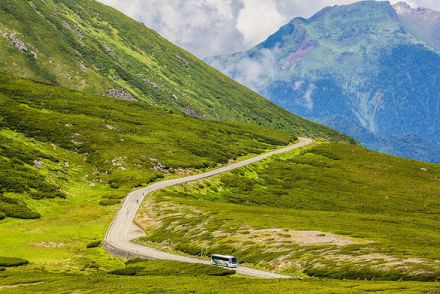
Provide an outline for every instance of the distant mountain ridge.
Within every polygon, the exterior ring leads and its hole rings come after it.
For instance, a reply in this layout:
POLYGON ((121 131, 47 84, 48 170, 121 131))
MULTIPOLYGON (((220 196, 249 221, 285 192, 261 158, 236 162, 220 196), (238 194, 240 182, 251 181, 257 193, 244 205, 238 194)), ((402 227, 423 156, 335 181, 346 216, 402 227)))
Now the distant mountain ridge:
POLYGON ((308 19, 295 18, 266 40, 248 51, 222 56, 211 57, 205 60, 210 64, 236 80, 250 87, 291 112, 327 125, 354 137, 369 148, 401 156, 440 163, 440 41, 440 13, 429 9, 414 9, 402 2, 392 6, 389 2, 371 1, 362 1, 349 5, 327 7, 308 19))
POLYGON ((0 2, 0 72, 62 86, 90 94, 110 96, 126 100, 136 100, 199 118, 253 123, 287 131, 299 135, 351 141, 348 137, 327 127, 299 118, 225 76, 207 65, 186 51, 172 44, 150 29, 114 9, 92 0, 46 0, 9 0, 0 2))

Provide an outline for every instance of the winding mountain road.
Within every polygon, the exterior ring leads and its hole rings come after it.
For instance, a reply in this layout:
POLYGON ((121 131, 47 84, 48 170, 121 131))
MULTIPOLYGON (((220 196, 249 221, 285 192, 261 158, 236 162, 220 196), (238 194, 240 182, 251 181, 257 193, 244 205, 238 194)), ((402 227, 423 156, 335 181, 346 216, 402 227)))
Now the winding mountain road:
MULTIPOLYGON (((131 241, 145 235, 143 231, 136 226, 133 221, 138 210, 145 196, 150 193, 164 188, 215 176, 262 160, 277 154, 284 153, 311 144, 314 140, 306 138, 299 138, 299 142, 295 144, 263 154, 213 170, 200 174, 177 179, 173 179, 155 183, 141 189, 129 193, 117 213, 105 237, 103 244, 104 248, 110 253, 115 256, 123 258, 133 258, 137 257, 150 259, 171 260, 189 263, 193 263, 210 264, 210 260, 167 253, 157 249, 138 244, 132 243, 131 241)), ((263 271, 241 266, 237 266, 236 272, 244 275, 262 278, 291 278, 293 277, 263 271)))

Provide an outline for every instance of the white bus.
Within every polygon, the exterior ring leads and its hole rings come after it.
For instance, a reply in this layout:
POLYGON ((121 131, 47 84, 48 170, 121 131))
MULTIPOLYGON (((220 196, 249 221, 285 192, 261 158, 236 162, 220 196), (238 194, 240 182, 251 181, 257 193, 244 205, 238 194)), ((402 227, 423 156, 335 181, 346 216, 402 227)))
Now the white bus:
POLYGON ((211 256, 211 263, 214 265, 232 268, 236 268, 237 266, 237 258, 233 256, 229 256, 214 254, 212 255, 211 256))

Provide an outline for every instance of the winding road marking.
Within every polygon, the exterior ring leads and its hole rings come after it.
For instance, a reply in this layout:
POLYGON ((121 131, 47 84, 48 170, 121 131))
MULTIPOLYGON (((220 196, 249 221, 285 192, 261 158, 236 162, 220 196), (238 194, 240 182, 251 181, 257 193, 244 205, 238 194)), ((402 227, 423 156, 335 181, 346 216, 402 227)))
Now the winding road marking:
MULTIPOLYGON (((314 140, 307 138, 299 138, 299 142, 295 144, 263 154, 213 170, 200 174, 181 178, 168 180, 155 183, 141 189, 129 193, 118 211, 109 228, 104 239, 104 248, 111 254, 118 257, 129 258, 137 257, 150 259, 169 260, 191 263, 211 264, 209 260, 168 253, 157 249, 138 244, 132 243, 131 241, 140 237, 144 236, 144 232, 133 223, 134 218, 146 195, 152 192, 168 187, 211 177, 263 160, 272 156, 290 151, 311 144, 314 140)), ((293 278, 290 276, 272 273, 241 266, 234 269, 237 273, 249 276, 264 278, 293 278)))

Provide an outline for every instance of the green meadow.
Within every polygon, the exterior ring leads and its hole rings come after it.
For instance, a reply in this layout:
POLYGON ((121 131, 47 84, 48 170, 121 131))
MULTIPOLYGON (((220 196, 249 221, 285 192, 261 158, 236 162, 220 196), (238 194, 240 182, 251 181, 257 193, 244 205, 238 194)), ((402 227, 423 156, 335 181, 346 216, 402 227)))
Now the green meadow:
POLYGON ((297 140, 292 134, 247 124, 201 120, 139 103, 105 97, 93 96, 42 83, 0 75, 0 233, 2 240, 0 247, 0 256, 23 258, 31 262, 27 268, 53 271, 87 271, 98 263, 102 266, 118 265, 122 262, 113 258, 100 248, 87 245, 102 239, 122 199, 128 191, 164 178, 177 177, 212 168, 240 158, 283 146, 297 140))
POLYGON ((201 269, 192 265, 182 265, 166 262, 154 262, 146 267, 146 271, 153 271, 152 275, 138 276, 114 275, 101 272, 91 274, 65 273, 27 272, 25 273, 16 271, 0 272, 0 292, 5 293, 112 293, 118 292, 129 293, 257 293, 373 293, 435 293, 440 290, 439 283, 402 282, 358 281, 317 279, 299 280, 274 280, 253 279, 235 276, 216 276, 218 269, 201 269), (185 274, 185 272, 194 272, 194 274, 185 274))
POLYGON ((136 221, 147 231, 147 237, 139 241, 158 247, 185 254, 208 256, 212 253, 234 254, 242 263, 302 277, 319 277, 344 279, 438 281, 440 277, 440 232, 440 184, 440 166, 403 159, 369 151, 360 147, 346 144, 324 143, 276 157, 211 179, 170 188, 155 194, 147 199, 136 221))

